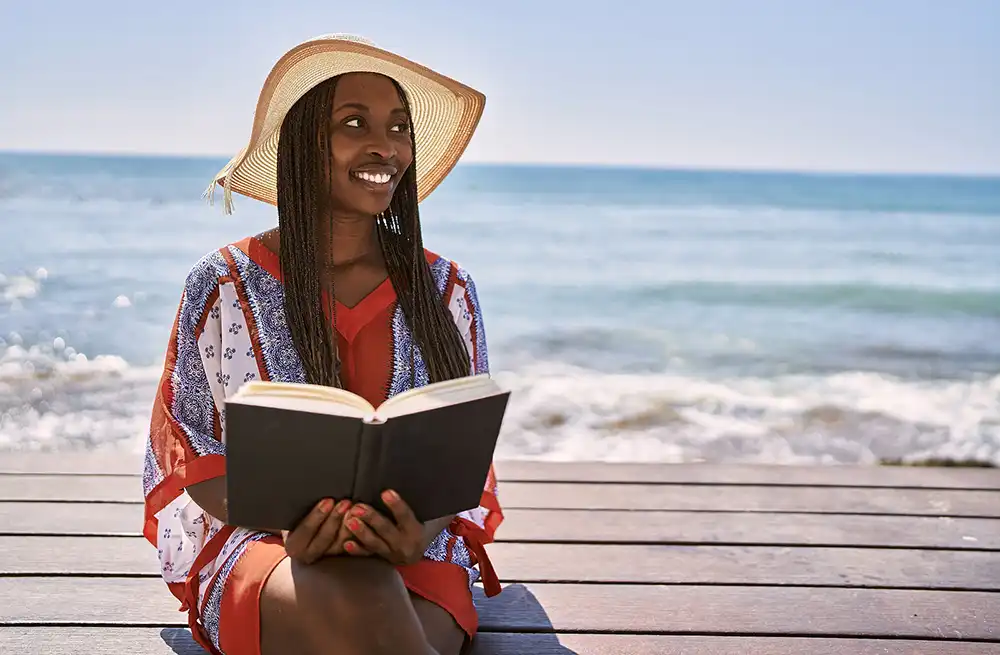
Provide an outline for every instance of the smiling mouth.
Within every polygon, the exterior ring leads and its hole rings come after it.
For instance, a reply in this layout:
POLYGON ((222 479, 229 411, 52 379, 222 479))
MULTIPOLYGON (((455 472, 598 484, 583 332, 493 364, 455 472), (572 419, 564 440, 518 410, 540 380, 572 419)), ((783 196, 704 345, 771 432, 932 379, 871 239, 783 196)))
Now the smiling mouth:
POLYGON ((355 171, 351 173, 351 177, 366 183, 377 187, 388 186, 395 176, 387 172, 355 171))

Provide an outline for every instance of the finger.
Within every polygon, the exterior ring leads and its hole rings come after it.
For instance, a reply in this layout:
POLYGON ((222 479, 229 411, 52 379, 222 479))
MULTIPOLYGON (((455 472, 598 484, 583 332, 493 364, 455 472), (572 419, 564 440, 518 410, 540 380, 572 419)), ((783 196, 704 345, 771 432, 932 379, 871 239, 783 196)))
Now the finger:
POLYGON ((326 499, 319 501, 314 507, 285 538, 285 547, 290 556, 296 557, 304 552, 332 509, 334 504, 332 499, 326 499))
POLYGON ((344 547, 347 541, 353 539, 353 535, 346 525, 346 518, 341 521, 337 536, 334 542, 326 552, 327 556, 333 556, 343 554, 345 550, 344 547))
POLYGON ((381 496, 383 501, 392 513, 399 528, 408 533, 414 530, 422 530, 422 525, 418 520, 407 503, 405 503, 398 493, 393 490, 385 490, 381 496))
POLYGON ((372 553, 380 555, 386 559, 390 559, 392 555, 392 551, 387 543, 372 530, 366 523, 355 517, 351 517, 344 521, 353 536, 353 540, 357 541, 359 545, 372 553))
POLYGON ((350 505, 350 501, 342 500, 327 517, 301 556, 302 560, 308 563, 314 562, 323 556, 328 549, 334 544, 340 531, 343 520, 343 517, 350 505))
POLYGON ((399 544, 402 536, 399 529, 391 520, 367 505, 357 505, 351 510, 350 515, 358 518, 365 522, 369 527, 391 547, 399 544))
POLYGON ((362 546, 352 538, 345 542, 343 550, 352 556, 372 556, 371 552, 362 546))

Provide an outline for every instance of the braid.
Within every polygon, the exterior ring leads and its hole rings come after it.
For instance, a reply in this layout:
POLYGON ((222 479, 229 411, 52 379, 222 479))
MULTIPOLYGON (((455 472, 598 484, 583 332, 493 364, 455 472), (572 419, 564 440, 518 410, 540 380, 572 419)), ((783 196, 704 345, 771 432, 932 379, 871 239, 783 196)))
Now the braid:
MULTIPOLYGON (((320 259, 316 249, 321 234, 319 217, 323 215, 329 178, 328 129, 336 78, 313 88, 290 109, 281 126, 278 148, 277 202, 281 238, 279 256, 284 286, 284 308, 292 339, 303 365, 307 383, 340 387, 336 332, 324 313, 320 260, 332 267, 329 255, 320 259)), ((330 310, 335 312, 334 291, 331 281, 330 295, 330 310)))
MULTIPOLYGON (((392 283, 397 292, 398 301, 427 367, 430 383, 467 376, 470 371, 470 356, 454 321, 438 291, 431 270, 424 253, 418 206, 415 167, 416 148, 412 119, 409 132, 415 160, 406 171, 392 198, 389 208, 378 217, 378 230, 384 256, 392 283)), ((408 116, 412 115, 407 98, 401 87, 393 81, 408 116)), ((415 369, 412 365, 413 353, 411 349, 411 376, 415 375, 415 369)))
MULTIPOLYGON (((337 335, 322 306, 322 274, 330 281, 330 311, 335 323, 335 298, 330 250, 317 253, 317 244, 322 233, 319 218, 326 215, 330 159, 328 135, 336 77, 314 87, 290 109, 282 125, 278 147, 278 176, 277 180, 281 270, 285 287, 284 304, 289 328, 309 383, 340 387, 337 335)), ((430 383, 466 376, 470 370, 469 355, 455 323, 438 291, 424 253, 419 217, 415 162, 405 171, 387 210, 376 217, 376 227, 389 276, 404 316, 427 367, 430 383)), ((406 112, 410 115, 409 103, 401 87, 393 81, 406 112)), ((416 150, 411 118, 410 136, 415 158, 416 150)), ((415 367, 411 365, 411 380, 415 375, 415 367)))

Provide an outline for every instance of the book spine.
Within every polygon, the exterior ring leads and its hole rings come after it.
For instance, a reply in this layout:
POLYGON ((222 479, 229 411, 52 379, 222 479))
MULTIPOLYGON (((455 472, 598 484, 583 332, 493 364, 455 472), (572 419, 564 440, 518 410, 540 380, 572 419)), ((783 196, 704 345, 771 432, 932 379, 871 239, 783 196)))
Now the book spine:
POLYGON ((377 423, 366 422, 362 423, 362 427, 355 481, 353 502, 363 502, 377 508, 381 506, 379 498, 382 490, 378 488, 382 443, 382 430, 383 424, 377 423))

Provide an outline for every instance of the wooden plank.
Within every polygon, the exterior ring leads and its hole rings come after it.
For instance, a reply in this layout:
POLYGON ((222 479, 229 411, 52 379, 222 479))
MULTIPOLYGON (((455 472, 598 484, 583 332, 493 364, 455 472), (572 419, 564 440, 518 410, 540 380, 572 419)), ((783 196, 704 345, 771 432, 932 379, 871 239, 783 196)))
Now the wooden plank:
MULTIPOLYGON (((1000 591, 1000 553, 973 551, 932 551, 881 549, 639 545, 545 544, 498 543, 487 546, 492 562, 503 580, 525 582, 582 582, 690 584, 800 585, 952 589, 1000 591)), ((0 537, 0 575, 58 574, 117 575, 159 575, 156 550, 140 537, 0 537), (100 557, 80 558, 82 552, 101 553, 100 557)))
MULTIPOLYGON (((480 632, 469 655, 662 655, 666 653, 673 655, 801 655, 807 652, 828 655, 988 655, 996 652, 996 644, 970 642, 804 638, 731 637, 684 635, 543 634, 535 633, 496 633, 480 632)), ((68 627, 0 627, 0 652, 10 655, 80 655, 119 655, 124 652, 139 655, 205 655, 205 651, 192 640, 188 630, 181 628, 90 628, 68 627)))
POLYGON ((142 503, 143 499, 142 483, 139 478, 126 476, 78 475, 43 475, 28 474, 24 475, 0 475, 0 501, 30 501, 97 502, 142 503))
MULTIPOLYGON (((496 469, 500 481, 551 482, 593 482, 711 484, 717 483, 762 485, 892 487, 978 489, 1000 489, 1000 469, 949 467, 911 467, 889 466, 749 464, 558 462, 523 460, 497 460, 496 469)), ((139 475, 142 468, 142 453, 100 452, 30 453, 0 453, 0 473, 37 473, 139 475)))
POLYGON ((798 465, 764 464, 556 462, 510 460, 496 462, 496 471, 500 481, 547 482, 611 482, 634 483, 768 485, 793 486, 881 487, 999 490, 1000 486, 1000 469, 981 468, 836 465, 798 465))
MULTIPOLYGON (((1000 550, 1000 519, 900 516, 849 515, 671 512, 606 512, 596 522, 591 512, 584 510, 549 510, 514 509, 505 511, 505 520, 497 534, 498 541, 643 543, 847 546, 884 546, 897 547, 1000 550)), ((0 534, 135 536, 140 534, 143 514, 141 505, 110 504, 34 503, 0 502, 0 534)))
POLYGON ((1000 491, 875 489, 798 487, 792 491, 782 487, 650 485, 506 483, 501 489, 501 503, 508 508, 556 508, 602 510, 655 510, 797 512, 988 517, 1000 517, 1000 491))
POLYGON ((1000 549, 1000 519, 954 518, 950 517, 798 514, 793 513, 777 514, 730 512, 602 512, 598 521, 588 510, 549 510, 513 509, 505 511, 505 520, 496 534, 499 541, 656 543, 693 544, 735 544, 845 546, 884 546, 918 548, 980 549, 1000 549))
POLYGON ((77 474, 140 475, 143 468, 144 452, 100 451, 32 452, 0 452, 0 474, 22 473, 43 474, 77 474))
MULTIPOLYGON (((524 508, 554 508, 600 510, 657 510, 791 512, 989 517, 1000 517, 1000 491, 878 489, 799 487, 790 492, 788 488, 768 486, 709 486, 567 483, 529 483, 509 482, 500 486, 501 501, 505 509, 524 508)), ((122 476, 106 476, 0 475, 0 501, 141 502, 142 492, 138 479, 122 476)))
MULTIPOLYGON (((485 599, 477 586, 474 595, 480 614, 481 631, 557 632, 620 632, 751 635, 843 636, 930 639, 1000 640, 1000 604, 997 593, 793 587, 673 586, 640 585, 514 584, 493 599, 485 599)), ((182 628, 186 619, 160 580, 148 578, 76 578, 0 577, 0 621, 7 625, 157 625, 182 628), (80 603, 52 602, 56 599, 87 599, 80 603)))
POLYGON ((143 524, 143 506, 138 504, 88 504, 53 502, 0 502, 0 534, 82 534, 109 535, 140 535, 143 524))

